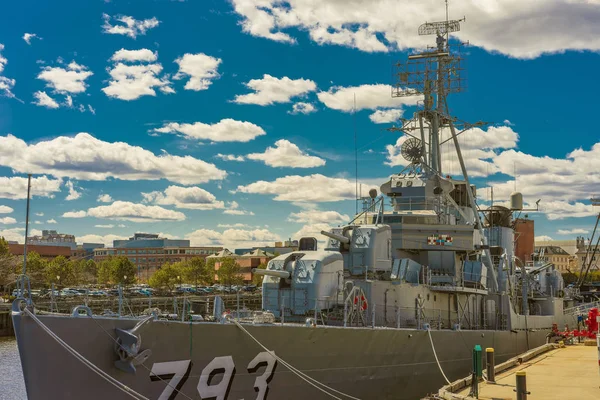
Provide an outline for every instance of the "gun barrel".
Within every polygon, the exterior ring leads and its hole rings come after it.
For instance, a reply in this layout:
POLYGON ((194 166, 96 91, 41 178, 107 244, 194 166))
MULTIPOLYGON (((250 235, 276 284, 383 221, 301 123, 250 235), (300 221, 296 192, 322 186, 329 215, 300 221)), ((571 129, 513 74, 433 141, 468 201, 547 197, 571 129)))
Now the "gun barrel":
POLYGON ((350 243, 350 239, 349 238, 342 235, 337 234, 325 231, 321 231, 321 234, 338 241, 341 243, 347 244, 350 243))
POLYGON ((259 275, 263 275, 277 277, 285 279, 287 279, 290 277, 290 273, 287 271, 268 270, 266 269, 256 269, 253 274, 259 275))

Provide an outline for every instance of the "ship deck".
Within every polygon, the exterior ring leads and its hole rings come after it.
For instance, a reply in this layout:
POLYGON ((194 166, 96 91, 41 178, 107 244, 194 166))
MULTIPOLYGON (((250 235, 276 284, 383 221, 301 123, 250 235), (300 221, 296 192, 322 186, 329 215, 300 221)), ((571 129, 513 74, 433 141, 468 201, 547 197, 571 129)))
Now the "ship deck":
MULTIPOLYGON (((600 398, 600 378, 598 368, 598 352, 596 346, 585 346, 581 344, 556 349, 540 355, 514 368, 508 370, 496 376, 496 384, 486 383, 481 383, 479 387, 479 400, 514 399, 516 395, 514 391, 516 380, 516 371, 526 371, 527 389, 530 393, 527 398, 531 400, 542 399, 566 399, 591 400, 600 398)), ((468 398, 469 390, 468 388, 458 393, 455 399, 468 398)))

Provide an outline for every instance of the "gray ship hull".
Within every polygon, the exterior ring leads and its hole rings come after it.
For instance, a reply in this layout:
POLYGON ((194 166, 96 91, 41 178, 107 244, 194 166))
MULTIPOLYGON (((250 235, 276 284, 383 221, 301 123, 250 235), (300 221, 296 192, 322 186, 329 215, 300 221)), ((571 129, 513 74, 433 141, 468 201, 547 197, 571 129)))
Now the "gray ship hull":
MULTIPOLYGON (((115 328, 131 329, 139 320, 93 317, 39 316, 40 320, 57 335, 91 362, 126 385, 150 399, 201 399, 214 398, 223 400, 256 399, 324 399, 329 397, 308 384, 281 364, 274 366, 273 362, 257 362, 264 350, 236 325, 211 323, 150 322, 141 330, 142 350, 150 349, 153 355, 142 365, 138 366, 135 374, 123 372, 114 367, 116 359, 114 336, 115 328), (183 379, 172 383, 180 392, 169 393, 168 382, 175 372, 168 369, 184 368, 183 379), (153 369, 163 380, 150 376, 153 369), (272 373, 266 369, 275 366, 272 373), (159 364, 177 361, 182 363, 159 364)), ((309 327, 293 325, 245 325, 248 331, 270 350, 311 377, 331 387, 360 399, 417 399, 443 385, 444 380, 437 366, 427 332, 422 330, 319 327, 309 327)), ((54 399, 125 399, 129 397, 105 381, 69 354, 34 321, 26 315, 14 314, 13 318, 29 400, 54 399)), ((493 347, 500 362, 546 342, 547 328, 531 331, 468 331, 436 330, 431 332, 436 351, 444 371, 450 380, 457 379, 470 373, 472 346, 493 347)))

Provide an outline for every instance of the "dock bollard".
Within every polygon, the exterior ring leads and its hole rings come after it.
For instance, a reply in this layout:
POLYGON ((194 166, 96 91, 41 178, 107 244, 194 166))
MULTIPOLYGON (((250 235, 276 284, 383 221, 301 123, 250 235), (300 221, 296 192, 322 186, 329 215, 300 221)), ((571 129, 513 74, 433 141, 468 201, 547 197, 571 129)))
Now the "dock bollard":
POLYGON ((479 380, 482 376, 482 350, 480 345, 475 345, 473 350, 472 369, 472 380, 471 385, 470 396, 474 397, 478 400, 479 390, 478 383, 479 385, 479 380))
POLYGON ((516 374, 516 390, 515 388, 516 396, 516 400, 527 400, 527 395, 531 393, 527 391, 526 382, 526 372, 524 371, 518 371, 516 374))
POLYGON ((486 358, 487 378, 488 382, 495 383, 495 370, 494 349, 492 348, 486 348, 486 358))

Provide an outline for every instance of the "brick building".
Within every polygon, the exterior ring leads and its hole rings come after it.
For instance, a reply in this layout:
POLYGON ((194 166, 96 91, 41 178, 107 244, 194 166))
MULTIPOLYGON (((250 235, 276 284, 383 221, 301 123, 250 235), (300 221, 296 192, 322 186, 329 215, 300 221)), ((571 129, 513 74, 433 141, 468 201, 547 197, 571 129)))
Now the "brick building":
MULTIPOLYGON (((28 254, 32 252, 38 253, 41 257, 49 260, 59 256, 63 256, 67 258, 71 258, 72 252, 70 246, 59 246, 43 245, 39 245, 27 244, 27 250, 28 254)), ((8 245, 11 253, 16 256, 23 256, 24 252, 24 245, 22 244, 9 243, 8 245)))
POLYGON ((515 220, 515 254, 519 259, 525 263, 532 260, 532 255, 535 250, 535 240, 534 221, 529 219, 524 219, 520 218, 515 220))
POLYGON ((219 283, 219 278, 217 272, 221 265, 221 260, 224 258, 234 258, 237 263, 240 267, 240 272, 244 283, 251 283, 253 279, 252 269, 256 268, 261 264, 265 264, 275 256, 271 253, 266 252, 260 249, 256 249, 241 256, 224 249, 221 253, 211 256, 211 258, 215 258, 215 281, 219 283))

